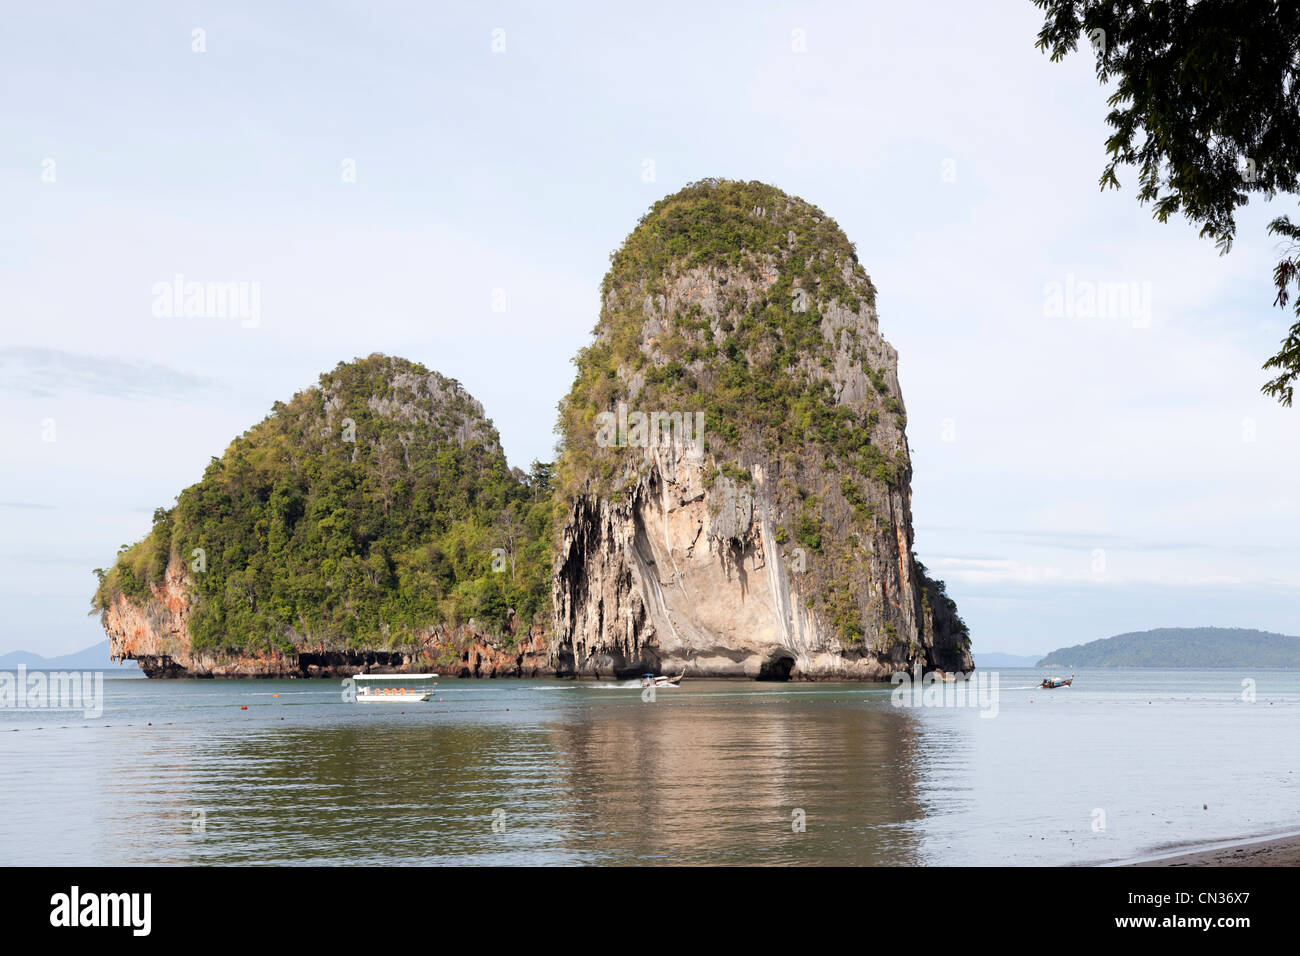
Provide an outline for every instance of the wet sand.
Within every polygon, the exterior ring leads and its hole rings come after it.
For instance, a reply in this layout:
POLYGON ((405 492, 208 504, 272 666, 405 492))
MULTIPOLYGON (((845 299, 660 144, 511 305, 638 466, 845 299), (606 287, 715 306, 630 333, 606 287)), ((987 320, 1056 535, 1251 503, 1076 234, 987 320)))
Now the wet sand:
POLYGON ((1291 867, 1300 866, 1300 835, 1291 835, 1176 855, 1130 864, 1134 866, 1163 867, 1291 867))

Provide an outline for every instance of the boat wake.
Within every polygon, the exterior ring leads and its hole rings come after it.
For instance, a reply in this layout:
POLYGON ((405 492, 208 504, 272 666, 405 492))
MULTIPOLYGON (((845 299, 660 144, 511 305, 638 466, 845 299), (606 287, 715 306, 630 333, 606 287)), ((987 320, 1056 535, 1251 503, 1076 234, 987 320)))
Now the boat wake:
MULTIPOLYGON (((641 690, 642 686, 639 680, 633 679, 628 681, 618 682, 595 683, 573 682, 558 686, 539 686, 527 688, 534 691, 562 691, 585 690, 641 690)), ((656 689, 678 689, 676 685, 660 684, 656 689)))

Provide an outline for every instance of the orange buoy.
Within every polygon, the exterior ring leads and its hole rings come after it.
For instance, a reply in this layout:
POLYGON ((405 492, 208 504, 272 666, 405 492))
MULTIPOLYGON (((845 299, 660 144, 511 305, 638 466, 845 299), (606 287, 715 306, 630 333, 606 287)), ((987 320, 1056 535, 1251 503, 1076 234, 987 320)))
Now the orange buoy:
POLYGON ((243 710, 248 710, 247 705, 242 705, 240 709, 243 710))

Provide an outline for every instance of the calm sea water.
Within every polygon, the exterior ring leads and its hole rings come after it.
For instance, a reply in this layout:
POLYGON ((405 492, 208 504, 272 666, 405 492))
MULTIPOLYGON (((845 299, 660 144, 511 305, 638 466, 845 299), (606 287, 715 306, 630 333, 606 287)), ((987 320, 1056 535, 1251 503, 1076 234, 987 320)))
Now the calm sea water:
POLYGON ((1057 864, 1122 860, 1181 845, 1300 830, 1300 672, 1082 671, 1071 689, 1035 690, 1041 671, 1003 669, 996 718, 980 717, 980 709, 893 707, 889 685, 687 682, 646 702, 630 684, 550 681, 443 681, 429 703, 381 706, 344 703, 336 681, 106 681, 104 714, 92 720, 78 712, 0 709, 0 862, 8 864, 274 864, 319 863, 517 864, 1057 864), (1256 701, 1242 700, 1244 678, 1255 680, 1256 701))

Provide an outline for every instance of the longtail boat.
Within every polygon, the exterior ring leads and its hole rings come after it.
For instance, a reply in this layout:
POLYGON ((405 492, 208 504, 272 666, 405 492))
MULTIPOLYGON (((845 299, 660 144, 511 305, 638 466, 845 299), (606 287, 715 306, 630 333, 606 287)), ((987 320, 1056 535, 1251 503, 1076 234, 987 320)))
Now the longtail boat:
POLYGON ((685 675, 684 672, 676 677, 660 676, 656 676, 652 674, 646 674, 642 676, 640 683, 641 687, 660 686, 677 686, 685 675))

